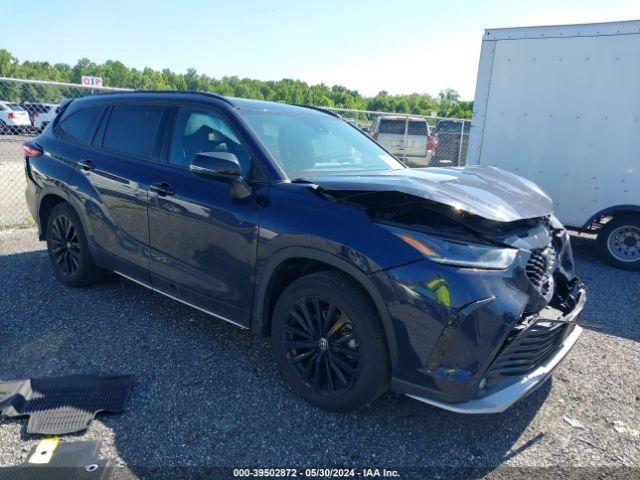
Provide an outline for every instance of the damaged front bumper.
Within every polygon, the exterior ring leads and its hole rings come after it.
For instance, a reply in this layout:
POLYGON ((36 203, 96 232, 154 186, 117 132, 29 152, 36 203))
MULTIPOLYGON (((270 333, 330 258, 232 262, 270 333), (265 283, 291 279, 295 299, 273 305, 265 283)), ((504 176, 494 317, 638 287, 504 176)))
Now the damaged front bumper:
POLYGON ((392 371, 391 388, 395 391, 442 408, 463 413, 489 413, 503 411, 542 383, 575 343, 581 331, 576 322, 584 307, 586 296, 584 287, 574 273, 570 244, 566 236, 553 234, 553 250, 548 251, 549 237, 540 229, 532 229, 528 237, 521 237, 521 249, 510 267, 504 270, 491 270, 459 268, 422 261, 388 270, 375 275, 381 288, 391 289, 396 300, 386 304, 393 323, 395 337, 391 343, 392 371))
MULTIPOLYGON (((564 331, 560 340, 553 347, 553 351, 531 371, 518 376, 503 377, 499 380, 488 383, 486 376, 482 381, 486 386, 480 390, 478 396, 467 401, 457 403, 445 402, 414 394, 407 393, 407 396, 428 404, 457 413, 470 414, 485 414, 502 412, 543 384, 548 379, 555 368, 565 357, 577 341, 583 330, 579 325, 575 324, 583 309, 586 301, 586 294, 584 289, 579 289, 576 304, 572 310, 565 315, 551 320, 542 317, 535 321, 532 326, 541 323, 552 323, 559 324, 564 331)), ((501 354, 494 360, 494 364, 501 362, 501 354)), ((528 343, 530 346, 535 340, 534 336, 528 343)), ((526 341, 521 343, 527 345, 526 341)), ((487 371, 491 372, 492 368, 487 371)))

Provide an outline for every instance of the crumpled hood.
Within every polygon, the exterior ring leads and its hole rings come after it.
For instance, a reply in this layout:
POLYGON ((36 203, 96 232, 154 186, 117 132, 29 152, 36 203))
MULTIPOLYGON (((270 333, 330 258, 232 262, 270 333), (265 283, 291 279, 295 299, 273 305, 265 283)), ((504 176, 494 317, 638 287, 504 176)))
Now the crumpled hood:
POLYGON ((472 166, 466 167, 405 169, 349 174, 330 174, 309 180, 325 190, 360 191, 397 191, 447 205, 457 209, 495 221, 507 222, 550 215, 553 211, 552 200, 533 182, 495 167, 472 166))

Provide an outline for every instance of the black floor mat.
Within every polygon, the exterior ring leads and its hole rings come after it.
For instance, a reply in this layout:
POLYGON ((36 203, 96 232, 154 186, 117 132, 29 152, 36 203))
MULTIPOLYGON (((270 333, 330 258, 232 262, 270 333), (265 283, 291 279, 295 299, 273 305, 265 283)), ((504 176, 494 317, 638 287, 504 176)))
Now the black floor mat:
POLYGON ((41 444, 32 449, 25 463, 17 466, 0 468, 0 480, 90 480, 101 480, 107 477, 108 459, 97 459, 100 441, 80 441, 82 442, 61 443, 52 446, 48 445, 44 450, 53 449, 53 452, 43 451, 41 444), (51 456, 43 463, 32 463, 39 462, 40 455, 47 455, 51 456))
POLYGON ((30 416, 26 432, 32 434, 59 435, 73 433, 86 429, 97 413, 104 411, 114 413, 123 411, 131 390, 132 376, 73 375, 59 378, 29 379, 21 381, 0 382, 0 413, 8 417, 30 416))

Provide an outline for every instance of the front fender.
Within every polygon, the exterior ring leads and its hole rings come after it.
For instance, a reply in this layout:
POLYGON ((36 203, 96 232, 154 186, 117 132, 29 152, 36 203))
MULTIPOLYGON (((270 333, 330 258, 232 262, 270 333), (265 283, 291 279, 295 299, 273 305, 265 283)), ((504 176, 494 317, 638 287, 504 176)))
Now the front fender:
POLYGON ((295 258, 301 258, 314 260, 325 263, 349 275, 356 280, 369 295, 380 316, 385 333, 392 366, 396 363, 397 356, 396 339, 387 307, 387 303, 395 301, 389 297, 390 290, 381 290, 374 277, 366 273, 361 267, 366 264, 367 260, 357 253, 344 248, 344 255, 352 261, 340 256, 316 248, 296 246, 283 248, 269 258, 259 270, 256 279, 257 289, 255 294, 251 327, 253 331, 261 335, 267 335, 269 322, 267 308, 270 292, 276 273, 281 265, 288 260, 295 258))

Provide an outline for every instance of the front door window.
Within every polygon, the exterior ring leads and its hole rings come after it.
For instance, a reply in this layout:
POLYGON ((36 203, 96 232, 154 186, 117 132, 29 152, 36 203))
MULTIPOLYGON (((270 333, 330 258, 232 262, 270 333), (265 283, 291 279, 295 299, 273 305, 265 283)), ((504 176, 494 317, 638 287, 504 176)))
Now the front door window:
POLYGON ((177 115, 169 159, 170 164, 187 168, 197 153, 206 152, 227 152, 235 154, 240 163, 243 176, 247 176, 251 166, 251 156, 246 148, 242 145, 229 124, 224 118, 217 114, 203 109, 181 108, 177 115))

